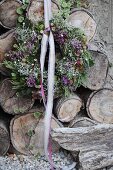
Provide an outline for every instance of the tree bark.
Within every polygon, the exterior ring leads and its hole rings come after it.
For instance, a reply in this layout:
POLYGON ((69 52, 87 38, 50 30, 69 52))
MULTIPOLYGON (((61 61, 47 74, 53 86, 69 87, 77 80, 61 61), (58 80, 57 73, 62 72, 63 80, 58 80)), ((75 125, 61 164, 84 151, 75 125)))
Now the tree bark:
POLYGON ((51 132, 52 136, 53 140, 54 140, 59 143, 60 146, 67 150, 72 151, 79 152, 79 161, 81 166, 83 170, 95 170, 101 168, 107 167, 108 166, 113 165, 113 142, 112 144, 113 138, 113 125, 107 124, 97 124, 92 126, 86 127, 66 128, 61 128, 53 129, 52 134, 51 132))
POLYGON ((6 28, 12 29, 13 28, 16 26, 16 23, 18 16, 16 12, 16 9, 21 6, 21 1, 17 0, 2 0, 0 3, 0 24, 6 28))
POLYGON ((95 120, 102 123, 113 123, 113 106, 112 108, 113 104, 113 89, 109 89, 105 88, 107 89, 101 89, 92 93, 89 98, 87 102, 87 112, 90 117, 95 120))
MULTIPOLYGON (((40 107, 38 112, 38 108, 34 110, 36 112, 33 112, 33 110, 29 111, 29 113, 25 115, 16 117, 11 121, 10 128, 11 139, 12 143, 16 150, 23 154, 30 155, 38 155, 36 154, 44 155, 44 118, 42 114, 41 116, 36 118, 35 115, 35 113, 39 113, 43 114, 40 111, 40 107)), ((61 127, 63 125, 57 121, 53 116, 51 124, 52 129, 57 127, 61 127)), ((57 142, 52 141, 53 152, 54 152, 58 151, 60 147, 59 146, 57 142)))
POLYGON ((16 91, 12 89, 12 87, 11 80, 9 79, 5 79, 5 81, 4 79, 0 85, 0 104, 3 110, 8 113, 11 114, 15 115, 18 114, 23 114, 29 110, 30 110, 34 103, 34 101, 31 97, 27 96, 23 97, 22 96, 18 96, 16 95, 16 91))
POLYGON ((8 69, 5 68, 2 64, 2 63, 6 58, 5 54, 11 50, 15 41, 14 36, 14 31, 16 30, 13 29, 9 31, 0 36, 0 71, 3 75, 4 74, 8 75, 9 73, 8 74, 8 69))
POLYGON ((61 122, 69 122, 73 120, 76 116, 77 114, 80 110, 83 104, 81 99, 75 94, 73 95, 72 95, 66 98, 60 98, 57 102, 56 106, 55 107, 55 112, 58 118, 61 122))
POLYGON ((6 122, 2 119, 0 119, 0 156, 5 155, 7 152, 10 146, 10 140, 9 133, 6 122))

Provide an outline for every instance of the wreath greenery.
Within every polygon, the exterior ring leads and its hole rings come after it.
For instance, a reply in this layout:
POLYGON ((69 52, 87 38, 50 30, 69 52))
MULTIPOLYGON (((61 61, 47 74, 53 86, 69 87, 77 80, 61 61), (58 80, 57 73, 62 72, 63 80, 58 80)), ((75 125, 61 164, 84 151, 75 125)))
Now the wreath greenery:
MULTIPOLYGON (((78 28, 68 26, 67 19, 70 13, 72 5, 71 1, 65 0, 59 0, 59 11, 57 14, 53 15, 53 19, 50 21, 51 29, 53 33, 56 47, 56 51, 60 51, 60 56, 56 57, 55 83, 55 93, 58 95, 67 95, 70 91, 75 90, 78 86, 83 85, 86 80, 87 76, 86 69, 94 64, 91 56, 88 50, 87 45, 87 39, 83 31, 78 28)), ((4 64, 11 72, 11 76, 13 88, 17 90, 21 95, 28 94, 32 95, 35 98, 41 97, 40 74, 40 66, 39 62, 41 42, 42 37, 44 29, 44 21, 38 22, 37 24, 33 24, 26 16, 26 11, 29 4, 28 0, 24 0, 22 6, 17 9, 17 13, 19 14, 17 26, 15 31, 15 35, 16 42, 13 47, 13 49, 6 54, 7 58, 4 62, 4 64)), ((44 78, 44 86, 45 94, 47 91, 47 74, 46 67, 45 65, 44 78)), ((76 2, 78 5, 78 0, 76 2)))

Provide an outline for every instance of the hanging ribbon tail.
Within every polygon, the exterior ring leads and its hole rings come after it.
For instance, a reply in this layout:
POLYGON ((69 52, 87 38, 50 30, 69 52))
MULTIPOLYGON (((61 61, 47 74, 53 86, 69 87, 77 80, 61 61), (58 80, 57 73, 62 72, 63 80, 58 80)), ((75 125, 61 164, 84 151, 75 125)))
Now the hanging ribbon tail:
POLYGON ((47 103, 46 108, 45 121, 44 125, 45 123, 44 142, 44 146, 45 154, 47 158, 51 165, 51 167, 56 167, 52 160, 52 159, 49 158, 48 148, 49 142, 50 133, 51 129, 51 120, 52 114, 53 104, 54 88, 54 81, 55 65, 55 48, 54 39, 51 31, 50 34, 49 40, 50 48, 49 58, 48 69, 48 90, 47 103))
POLYGON ((46 99, 43 86, 42 82, 42 78, 40 81, 41 89, 41 93, 43 101, 44 106, 46 109, 46 99))
MULTIPOLYGON (((74 162, 70 167, 66 167, 60 168, 55 165, 52 159, 52 153, 51 151, 52 147, 49 140, 50 139, 51 125, 51 121, 53 106, 54 89, 54 83, 55 67, 55 47, 54 38, 52 33, 51 30, 49 36, 48 34, 49 40, 49 45, 50 49, 49 54, 48 71, 48 90, 47 101, 45 114, 44 127, 44 147, 45 155, 51 166, 51 169, 56 168, 58 170, 62 169, 63 170, 70 170, 75 167, 76 164, 74 162)), ((46 20, 49 18, 49 22, 52 17, 51 0, 44 0, 45 15, 46 19, 45 17, 46 20), (48 15, 48 18, 47 17, 48 15)), ((42 56, 41 63, 41 70, 43 74, 43 70, 44 64, 43 58, 42 56)), ((50 28, 50 26, 46 27, 44 28, 50 28)))
POLYGON ((45 57, 47 52, 48 40, 48 34, 47 36, 44 32, 41 44, 41 49, 40 60, 41 74, 42 84, 43 82, 43 74, 45 61, 45 57))
POLYGON ((43 35, 41 43, 41 47, 40 62, 41 76, 41 84, 40 82, 41 86, 41 92, 44 105, 44 107, 46 107, 45 104, 45 98, 43 84, 43 73, 44 69, 45 59, 47 51, 48 45, 49 34, 48 33, 50 29, 47 28, 51 28, 49 26, 49 20, 48 7, 47 0, 44 0, 44 16, 45 22, 44 20, 45 29, 43 33, 43 35))

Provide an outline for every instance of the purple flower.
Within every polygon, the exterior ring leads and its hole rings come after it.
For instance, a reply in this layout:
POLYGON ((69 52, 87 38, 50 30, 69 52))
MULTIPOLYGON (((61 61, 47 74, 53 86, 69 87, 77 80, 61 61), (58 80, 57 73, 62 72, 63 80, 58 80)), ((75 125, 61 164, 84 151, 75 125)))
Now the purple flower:
POLYGON ((68 85, 69 83, 69 81, 67 77, 65 76, 63 76, 62 79, 62 81, 64 85, 68 85))
POLYGON ((72 47, 78 51, 79 51, 83 48, 82 47, 81 41, 80 41, 75 38, 76 39, 72 39, 70 43, 71 43, 72 47))
POLYGON ((33 43, 29 42, 27 44, 27 52, 29 52, 31 54, 34 47, 33 43))
POLYGON ((34 76, 32 75, 30 75, 27 79, 27 81, 26 82, 28 87, 35 87, 36 85, 36 80, 34 76))
POLYGON ((33 32, 31 40, 31 43, 35 43, 38 39, 38 34, 37 36, 36 32, 33 32))
POLYGON ((23 53, 20 51, 9 51, 9 53, 7 55, 9 59, 14 61, 20 59, 24 58, 23 57, 23 53))
POLYGON ((62 31, 63 30, 59 30, 54 32, 54 37, 57 43, 61 45, 63 45, 65 42, 67 38, 67 33, 62 31))

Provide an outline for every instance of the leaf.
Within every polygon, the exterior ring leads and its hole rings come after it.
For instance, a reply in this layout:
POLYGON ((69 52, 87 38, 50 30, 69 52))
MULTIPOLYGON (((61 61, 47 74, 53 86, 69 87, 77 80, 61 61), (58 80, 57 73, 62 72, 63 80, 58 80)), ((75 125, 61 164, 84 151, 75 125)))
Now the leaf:
POLYGON ((23 4, 28 4, 29 2, 29 0, 22 0, 23 4))
POLYGON ((11 73, 12 77, 16 77, 16 74, 15 73, 11 73))
POLYGON ((16 49, 19 47, 17 46, 19 45, 15 44, 12 46, 16 49))
POLYGON ((28 136, 31 137, 34 135, 34 131, 33 130, 29 130, 27 133, 28 136))
POLYGON ((24 21, 24 17, 20 16, 18 18, 18 22, 22 23, 24 21))
POLYGON ((27 8, 27 4, 25 4, 20 7, 24 10, 27 8))
POLYGON ((18 7, 20 8, 17 8, 16 12, 18 13, 16 14, 22 15, 23 14, 23 10, 22 7, 18 7))
POLYGON ((41 112, 35 112, 34 115, 34 116, 37 120, 42 114, 41 112))
POLYGON ((94 62, 91 58, 89 61, 89 67, 92 67, 94 64, 94 62))

